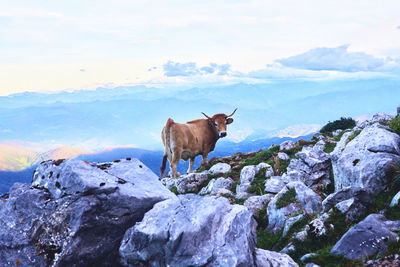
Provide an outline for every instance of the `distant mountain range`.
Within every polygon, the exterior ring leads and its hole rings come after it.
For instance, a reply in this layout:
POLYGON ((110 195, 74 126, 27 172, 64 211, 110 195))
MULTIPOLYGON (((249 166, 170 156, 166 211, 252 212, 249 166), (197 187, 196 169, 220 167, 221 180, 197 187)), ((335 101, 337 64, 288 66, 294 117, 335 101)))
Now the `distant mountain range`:
MULTIPOLYGON (((162 160, 163 152, 136 148, 115 148, 95 153, 90 153, 75 155, 78 150, 68 147, 40 154, 40 160, 64 158, 75 158, 91 162, 109 162, 123 158, 138 158, 155 173, 159 176, 159 170, 162 160), (64 152, 72 152, 69 154, 64 152)), ((238 152, 247 153, 245 152, 256 151, 269 148, 272 144, 279 144, 287 140, 291 140, 296 141, 301 138, 308 140, 312 136, 310 135, 301 137, 293 138, 282 138, 277 137, 266 139, 261 139, 253 141, 245 141, 237 143, 222 140, 218 142, 215 151, 209 154, 209 158, 216 157, 230 156, 238 152)), ((37 161, 38 157, 33 156, 32 159, 34 159, 26 169, 22 169, 18 171, 0 171, 0 194, 8 191, 14 182, 30 182, 34 170, 39 162, 37 161)), ((185 173, 188 167, 188 162, 181 161, 178 167, 178 172, 185 173)), ((199 167, 201 160, 201 156, 196 158, 195 164, 195 168, 199 167)))
POLYGON ((56 143, 73 146, 92 151, 108 147, 123 146, 145 147, 157 150, 161 150, 160 132, 169 116, 179 123, 202 117, 201 112, 212 114, 221 112, 230 113, 234 108, 238 107, 233 124, 228 127, 228 139, 240 141, 259 130, 264 131, 263 137, 284 136, 278 132, 294 125, 303 125, 292 129, 290 136, 309 134, 303 129, 312 128, 343 116, 358 116, 366 112, 371 113, 379 111, 394 112, 400 98, 400 80, 385 78, 380 79, 317 81, 280 81, 276 80, 263 84, 240 84, 203 88, 156 88, 140 86, 120 87, 109 89, 101 88, 91 91, 84 90, 54 93, 23 93, 0 98, 0 140, 9 140, 14 139, 44 144, 49 143, 56 143))

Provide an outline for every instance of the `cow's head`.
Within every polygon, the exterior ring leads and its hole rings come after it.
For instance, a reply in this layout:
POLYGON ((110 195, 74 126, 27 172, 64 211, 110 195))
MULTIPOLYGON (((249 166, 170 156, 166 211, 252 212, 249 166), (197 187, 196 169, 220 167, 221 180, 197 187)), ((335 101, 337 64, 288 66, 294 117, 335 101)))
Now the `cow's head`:
POLYGON ((219 138, 222 138, 227 136, 226 128, 228 128, 225 126, 233 122, 233 118, 230 117, 236 112, 237 108, 229 115, 227 115, 223 113, 219 113, 214 115, 211 117, 202 112, 203 115, 214 125, 219 138))

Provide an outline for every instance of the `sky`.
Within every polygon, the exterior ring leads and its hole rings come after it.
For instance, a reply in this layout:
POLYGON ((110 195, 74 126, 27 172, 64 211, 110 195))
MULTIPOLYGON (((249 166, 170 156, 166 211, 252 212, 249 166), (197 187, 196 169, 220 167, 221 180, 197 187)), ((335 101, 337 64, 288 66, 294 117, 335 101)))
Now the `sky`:
POLYGON ((243 0, 161 1, 96 0, 42 1, 21 0, 17 1, 2 0, 0 14, 0 95, 6 95, 27 91, 55 91, 142 84, 162 87, 187 85, 196 86, 211 84, 245 82, 249 83, 266 82, 272 79, 347 79, 377 77, 400 77, 400 71, 400 1, 323 1, 319 0, 301 1, 247 1, 243 0))

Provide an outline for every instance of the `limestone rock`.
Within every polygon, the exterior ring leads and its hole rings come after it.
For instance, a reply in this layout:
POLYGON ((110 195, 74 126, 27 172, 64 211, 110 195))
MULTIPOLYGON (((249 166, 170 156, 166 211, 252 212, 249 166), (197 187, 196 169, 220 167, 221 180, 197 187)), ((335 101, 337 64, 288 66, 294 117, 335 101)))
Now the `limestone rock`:
POLYGON ((211 174, 216 175, 221 175, 229 173, 231 170, 231 166, 229 164, 225 163, 217 163, 210 168, 208 172, 211 174))
POLYGON ((386 219, 383 215, 377 214, 371 214, 362 221, 348 230, 334 246, 331 251, 332 254, 340 254, 349 259, 361 259, 371 255, 375 255, 379 253, 379 255, 384 255, 387 251, 389 243, 398 241, 399 237, 394 231, 400 231, 400 221, 391 221, 386 219))
POLYGON ((201 189, 202 190, 198 193, 201 195, 211 194, 212 195, 216 193, 219 189, 225 189, 229 190, 232 186, 233 185, 233 181, 231 178, 227 178, 222 177, 215 179, 211 179, 207 186, 201 189))
POLYGON ((351 133, 345 133, 333 152, 332 153, 332 163, 335 182, 335 192, 345 187, 359 187, 364 188, 375 194, 381 192, 388 182, 388 177, 387 173, 391 172, 392 164, 400 164, 400 152, 399 148, 400 136, 394 133, 388 131, 377 124, 367 127, 361 131, 361 133, 348 143, 348 139, 351 133))
POLYGON ((295 262, 293 260, 289 255, 283 253, 279 253, 274 251, 270 251, 257 248, 256 248, 255 252, 256 262, 256 266, 259 267, 298 267, 298 264, 295 262))
POLYGON ((291 149, 295 147, 295 143, 293 141, 289 140, 287 140, 280 144, 280 151, 286 151, 291 149))
POLYGON ((253 255, 256 240, 255 231, 256 224, 250 211, 242 205, 230 205, 228 199, 217 197, 203 197, 192 194, 178 195, 179 200, 166 200, 155 205, 152 210, 146 213, 142 221, 138 223, 127 231, 122 241, 120 249, 121 263, 125 266, 242 266, 255 266, 255 260, 253 255))

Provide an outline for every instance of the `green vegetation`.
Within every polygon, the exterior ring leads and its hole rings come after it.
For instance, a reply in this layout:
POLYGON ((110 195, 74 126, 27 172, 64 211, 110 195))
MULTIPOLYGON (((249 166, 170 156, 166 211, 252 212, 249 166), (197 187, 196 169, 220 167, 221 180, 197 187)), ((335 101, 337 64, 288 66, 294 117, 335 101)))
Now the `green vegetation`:
POLYGON ((361 130, 357 130, 355 131, 350 135, 346 141, 346 144, 350 142, 351 141, 361 133, 361 130))
POLYGON ((290 160, 284 160, 280 159, 279 162, 279 166, 278 168, 280 173, 285 173, 287 170, 288 165, 289 167, 290 160))
POLYGON ((400 165, 393 165, 391 170, 388 174, 390 181, 384 190, 375 196, 374 204, 371 212, 376 212, 383 211, 386 217, 390 220, 400 220, 400 204, 390 208, 390 203, 393 198, 400 190, 400 165))
POLYGON ((389 122, 389 126, 391 130, 400 135, 400 116, 397 117, 393 119, 389 122))
POLYGON ((178 193, 177 187, 176 186, 172 186, 170 189, 170 191, 177 195, 178 193))
POLYGON ((290 156, 290 158, 296 158, 295 154, 301 151, 303 147, 304 146, 298 145, 295 146, 295 147, 289 150, 288 150, 284 152, 290 156))
MULTIPOLYGON (((315 235, 312 231, 309 231, 306 240, 302 241, 295 239, 293 243, 296 249, 295 252, 291 253, 290 255, 295 261, 299 262, 300 257, 308 253, 317 253, 317 255, 308 260, 322 266, 354 266, 352 265, 346 265, 347 261, 339 256, 332 255, 329 253, 332 247, 347 231, 351 226, 347 224, 345 219, 345 215, 341 213, 338 209, 334 207, 332 212, 329 217, 325 222, 325 225, 328 231, 327 231, 326 235, 320 236, 315 235), (337 262, 331 260, 337 260, 338 265, 329 265, 337 262), (331 224, 335 226, 332 228, 328 226, 331 224)), ((353 263, 352 261, 347 263, 353 263)))
POLYGON ((324 150, 325 153, 331 153, 334 149, 336 147, 336 143, 333 143, 329 142, 327 143, 326 144, 324 150))
POLYGON ((285 236, 282 237, 283 229, 275 234, 261 229, 257 230, 257 247, 262 249, 278 251, 282 250, 289 242, 294 234, 304 229, 310 218, 306 215, 305 217, 294 223, 288 231, 285 236))
POLYGON ((332 138, 334 139, 332 140, 339 142, 342 137, 344 134, 345 133, 349 131, 350 130, 345 130, 341 132, 336 136, 332 138))
POLYGON ((291 203, 292 203, 296 201, 296 192, 295 188, 291 188, 283 194, 277 201, 276 204, 276 208, 279 209, 285 207, 291 203))
POLYGON ((263 195, 265 190, 265 182, 266 178, 265 177, 266 169, 264 168, 265 169, 261 169, 256 175, 254 179, 251 184, 251 186, 248 191, 250 194, 263 195))
POLYGON ((279 151, 279 146, 275 145, 274 145, 269 148, 269 149, 262 151, 258 153, 253 157, 249 159, 246 159, 242 165, 242 167, 250 165, 256 165, 262 162, 267 162, 274 154, 275 153, 279 151))
POLYGON ((339 129, 343 130, 348 129, 355 127, 356 123, 351 117, 347 118, 341 117, 340 120, 336 120, 332 122, 330 122, 321 128, 320 133, 325 133, 327 134, 339 129))

